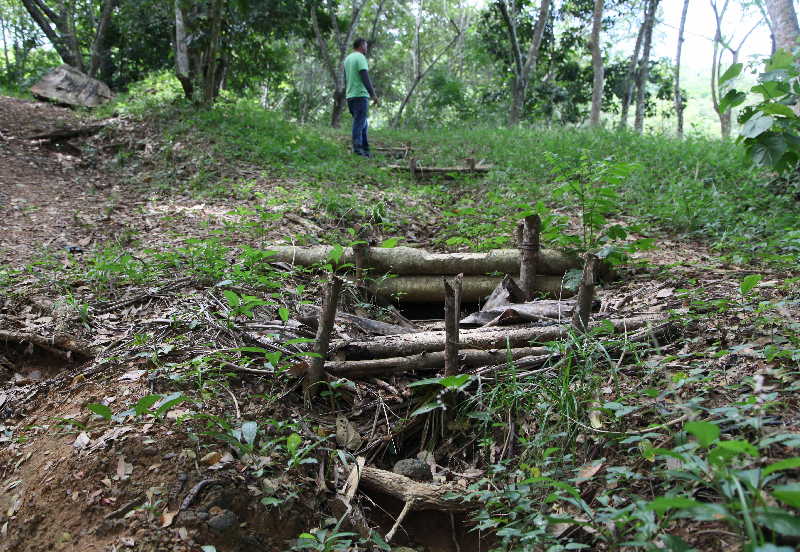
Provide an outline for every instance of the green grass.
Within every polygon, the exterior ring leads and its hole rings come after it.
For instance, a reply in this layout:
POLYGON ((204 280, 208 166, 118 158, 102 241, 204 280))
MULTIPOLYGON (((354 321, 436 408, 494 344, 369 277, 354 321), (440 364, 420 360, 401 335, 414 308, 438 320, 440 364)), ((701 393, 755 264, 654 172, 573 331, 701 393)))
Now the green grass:
MULTIPOLYGON (((285 202, 304 202, 346 225, 367 221, 381 225, 385 234, 402 235, 412 223, 426 220, 437 227, 434 242, 444 246, 457 245, 479 250, 505 246, 519 215, 534 208, 543 214, 576 215, 569 201, 552 196, 571 167, 597 162, 612 167, 621 163, 635 165, 623 181, 615 185, 615 208, 606 218, 635 220, 638 237, 669 234, 701 239, 735 263, 763 262, 793 267, 800 259, 800 207, 792 197, 772 194, 766 187, 770 176, 751 167, 738 144, 694 136, 680 141, 669 136, 574 128, 496 128, 478 125, 421 131, 384 129, 371 132, 372 143, 391 144, 412 143, 422 166, 462 164, 468 156, 493 164, 495 168, 485 179, 413 183, 406 174, 391 173, 381 166, 386 160, 365 161, 348 153, 348 119, 345 115, 342 129, 300 125, 260 108, 254 101, 223 97, 213 109, 197 111, 179 99, 180 91, 174 84, 145 95, 132 93, 108 108, 162 118, 167 139, 201 146, 207 171, 194 184, 195 188, 220 184, 214 169, 221 164, 253 164, 272 175, 293 181, 285 202)), ((563 230, 564 217, 549 217, 550 231, 544 239, 564 246, 557 233, 563 230)), ((224 194, 230 185, 216 190, 224 194)))

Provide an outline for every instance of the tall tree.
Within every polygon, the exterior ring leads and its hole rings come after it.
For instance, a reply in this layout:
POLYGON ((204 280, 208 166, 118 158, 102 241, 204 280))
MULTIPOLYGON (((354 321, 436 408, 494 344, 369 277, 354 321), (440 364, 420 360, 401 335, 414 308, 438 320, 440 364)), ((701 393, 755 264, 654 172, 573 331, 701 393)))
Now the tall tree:
POLYGON ((794 7, 793 0, 765 0, 767 9, 771 23, 771 29, 774 35, 775 45, 778 49, 783 49, 791 53, 797 45, 797 39, 800 34, 800 29, 796 12, 794 7))
POLYGON ((724 37, 723 32, 723 22, 731 0, 725 0, 720 5, 719 0, 709 0, 714 13, 716 26, 713 43, 711 75, 710 83, 711 87, 712 105, 719 118, 721 135, 725 139, 730 137, 732 122, 732 109, 720 110, 720 101, 723 91, 720 87, 719 80, 722 70, 723 55, 727 49, 731 56, 730 64, 736 64, 742 47, 749 36, 763 22, 757 19, 755 24, 746 32, 736 46, 732 43, 733 37, 724 37))
POLYGON ((636 81, 636 92, 637 90, 634 129, 639 133, 643 132, 645 110, 646 88, 649 79, 650 61, 650 54, 655 21, 659 0, 648 0, 647 7, 643 23, 644 31, 642 50, 642 54, 639 64, 636 81))
POLYGON ((196 2, 189 0, 175 0, 175 48, 176 74, 183 87, 185 97, 199 105, 211 105, 218 95, 223 80, 226 63, 224 46, 222 42, 224 21, 228 7, 226 0, 207 0, 203 2, 196 2))
POLYGON ((674 91, 674 104, 677 120, 677 134, 678 138, 683 138, 684 128, 684 100, 680 88, 680 71, 682 51, 682 47, 684 40, 684 34, 689 2, 689 0, 684 0, 681 18, 679 27, 675 62, 674 91))
POLYGON ((341 29, 336 7, 331 0, 327 0, 325 4, 327 14, 330 18, 333 31, 335 58, 331 53, 328 42, 324 36, 319 22, 316 5, 311 6, 310 14, 318 53, 330 75, 333 85, 333 104, 331 116, 331 127, 339 128, 341 117, 345 103, 345 81, 343 63, 351 47, 362 12, 367 0, 351 0, 350 18, 345 29, 341 29))
POLYGON ((423 2, 419 1, 416 6, 417 10, 414 17, 414 23, 413 46, 411 53, 412 59, 412 76, 409 85, 392 123, 395 127, 399 125, 404 111, 414 93, 421 82, 437 64, 446 53, 448 53, 461 37, 463 30, 451 17, 448 21, 454 30, 454 34, 447 44, 442 47, 433 57, 426 67, 424 67, 423 58, 423 49, 421 45, 421 41, 423 16, 423 2))
POLYGON ((537 64, 544 30, 549 16, 550 0, 541 0, 537 20, 534 27, 532 39, 526 54, 523 54, 519 38, 518 25, 520 10, 520 4, 515 0, 497 0, 496 5, 500 13, 508 34, 513 61, 512 101, 508 121, 511 126, 518 124, 523 114, 525 99, 530 77, 537 64))
MULTIPOLYGON (((633 52, 630 59, 626 73, 624 84, 624 88, 621 100, 621 109, 619 123, 619 129, 626 129, 628 122, 629 107, 632 101, 636 83, 636 68, 638 63, 644 37, 645 33, 645 26, 643 23, 639 28, 633 52)), ((645 2, 644 7, 646 13, 647 4, 645 2)))
POLYGON ((593 75, 593 84, 591 110, 590 122, 591 126, 599 126, 603 94, 604 69, 600 43, 600 34, 603 16, 604 0, 594 0, 594 7, 592 19, 591 44, 593 75))

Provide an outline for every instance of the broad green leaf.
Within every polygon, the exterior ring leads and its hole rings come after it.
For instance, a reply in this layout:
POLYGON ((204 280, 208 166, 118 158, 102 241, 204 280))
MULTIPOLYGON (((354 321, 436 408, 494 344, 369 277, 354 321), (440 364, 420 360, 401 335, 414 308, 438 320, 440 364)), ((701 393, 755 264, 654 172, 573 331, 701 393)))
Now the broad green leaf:
POLYGON ((278 310, 278 314, 280 319, 284 322, 287 322, 289 318, 289 309, 288 309, 284 307, 280 307, 278 310))
POLYGON ((742 295, 747 295, 762 279, 762 275, 758 274, 753 274, 745 277, 741 282, 740 287, 740 291, 742 295))
POLYGON ((160 400, 163 396, 156 394, 148 395, 143 397, 135 404, 133 409, 136 415, 139 416, 146 414, 154 404, 160 400))
POLYGON ((734 453, 742 453, 754 457, 758 457, 759 453, 758 448, 746 441, 742 440, 732 440, 728 441, 722 441, 718 443, 718 447, 734 453))
POLYGON ((797 118, 797 116, 791 108, 786 105, 780 103, 776 103, 772 102, 774 103, 769 103, 758 106, 759 110, 770 115, 780 115, 791 118, 797 118))
POLYGON ((396 247, 400 240, 400 238, 394 237, 386 239, 380 245, 381 248, 392 248, 396 247))
POLYGON ((241 433, 244 440, 248 445, 253 446, 257 435, 258 427, 257 422, 253 421, 247 421, 242 423, 241 429, 241 433))
POLYGON ((782 485, 774 488, 772 494, 778 499, 786 504, 796 508, 800 508, 800 483, 792 483, 790 484, 782 485))
POLYGON ((735 90, 730 90, 719 100, 719 111, 723 113, 742 104, 746 99, 746 93, 735 90))
POLYGON ((785 138, 780 134, 769 132, 761 135, 753 144, 749 145, 749 154, 753 162, 757 165, 768 167, 777 167, 781 162, 789 147, 785 138))
POLYGON ((751 552, 796 552, 796 549, 792 547, 780 546, 770 543, 765 543, 754 548, 751 552))
POLYGON ((720 86, 728 81, 738 77, 741 72, 743 67, 743 63, 736 63, 732 65, 719 77, 718 82, 720 86))
POLYGON ((720 428, 715 424, 709 422, 697 421, 693 421, 691 422, 687 422, 684 426, 684 430, 693 435, 701 446, 707 447, 720 436, 720 428))
POLYGON ((330 252, 329 251, 328 257, 334 264, 338 264, 344 253, 344 249, 341 245, 337 244, 338 245, 334 245, 330 252))
POLYGON ((294 454, 302 443, 302 439, 297 433, 293 433, 287 438, 286 443, 287 449, 290 454, 294 454))
POLYGON ((167 412, 173 407, 182 402, 189 400, 188 397, 184 396, 181 392, 174 392, 163 399, 159 405, 155 413, 155 417, 159 417, 163 415, 167 412))
POLYGON ((439 401, 434 401, 421 406, 411 413, 411 417, 418 416, 443 407, 443 403, 439 401))
POLYGON ((764 476, 769 475, 777 471, 781 471, 800 467, 800 457, 795 457, 782 460, 774 463, 766 467, 762 472, 764 476))
POLYGON ((459 388, 469 382, 473 378, 468 374, 457 375, 449 376, 441 378, 440 383, 443 387, 448 388, 459 388))
POLYGON ((260 353, 264 353, 265 354, 270 352, 266 349, 257 347, 252 347, 246 346, 248 347, 241 347, 233 349, 231 350, 235 351, 246 352, 260 353))
POLYGON ((86 406, 88 409, 108 421, 110 421, 113 415, 113 413, 109 407, 105 405, 97 403, 92 403, 86 406))
POLYGON ((794 63, 793 56, 785 50, 781 48, 782 49, 777 50, 768 61, 766 71, 785 70, 791 69, 794 63))
POLYGON ((773 531, 782 535, 797 537, 800 536, 800 518, 779 509, 771 509, 758 510, 754 515, 754 521, 760 525, 764 526, 773 531))
POLYGON ((683 497, 657 497, 648 503, 647 508, 654 511, 659 514, 663 515, 667 511, 671 509, 683 509, 692 508, 700 505, 700 503, 694 500, 683 497))
POLYGON ((740 135, 746 138, 756 138, 771 128, 774 122, 774 118, 770 116, 761 114, 750 118, 747 122, 745 122, 740 131, 740 135))
POLYGON ((688 545, 684 540, 677 536, 671 535, 663 535, 661 538, 665 548, 664 549, 670 552, 690 552, 696 550, 688 545))
POLYGON ((236 307, 241 304, 241 300, 239 296, 234 292, 230 290, 223 290, 223 294, 225 297, 230 307, 236 307))

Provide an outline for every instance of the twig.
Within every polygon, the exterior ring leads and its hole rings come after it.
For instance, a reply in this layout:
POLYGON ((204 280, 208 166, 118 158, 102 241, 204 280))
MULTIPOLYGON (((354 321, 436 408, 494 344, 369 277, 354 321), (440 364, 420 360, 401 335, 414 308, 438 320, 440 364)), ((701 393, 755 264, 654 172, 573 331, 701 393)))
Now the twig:
POLYGON ((407 515, 411 510, 414 504, 415 500, 414 498, 409 498, 405 503, 403 508, 390 531, 386 534, 385 539, 387 543, 392 540, 396 532, 407 515))
POLYGON ((225 389, 231 397, 233 401, 235 409, 236 414, 236 418, 240 420, 241 416, 239 405, 237 400, 235 396, 231 390, 226 386, 223 386, 223 389, 225 389))
POLYGON ((325 291, 314 350, 317 356, 312 359, 304 379, 304 394, 307 400, 319 391, 319 383, 324 380, 324 365, 330 341, 330 335, 334 325, 339 297, 343 281, 337 275, 333 275, 325 291))
POLYGON ((179 508, 179 511, 186 510, 190 506, 202 489, 210 485, 219 483, 219 481, 212 479, 206 479, 199 482, 189 490, 182 502, 179 508))

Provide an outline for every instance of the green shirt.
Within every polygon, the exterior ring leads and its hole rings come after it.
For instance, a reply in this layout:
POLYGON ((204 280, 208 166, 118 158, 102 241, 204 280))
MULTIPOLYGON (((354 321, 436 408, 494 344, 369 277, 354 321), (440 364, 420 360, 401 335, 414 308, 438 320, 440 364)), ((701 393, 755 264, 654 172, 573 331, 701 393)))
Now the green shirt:
POLYGON ((368 70, 368 65, 366 57, 361 52, 353 52, 346 57, 344 61, 345 74, 346 78, 346 98, 369 97, 369 93, 364 85, 360 75, 360 70, 368 70))

